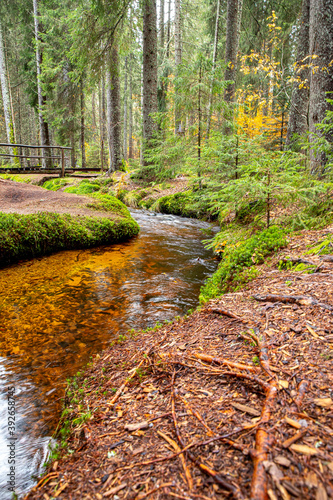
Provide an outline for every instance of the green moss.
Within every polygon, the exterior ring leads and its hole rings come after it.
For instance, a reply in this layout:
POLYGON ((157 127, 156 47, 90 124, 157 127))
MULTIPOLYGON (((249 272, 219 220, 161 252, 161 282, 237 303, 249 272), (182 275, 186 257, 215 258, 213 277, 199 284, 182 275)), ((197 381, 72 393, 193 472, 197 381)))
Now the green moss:
POLYGON ((130 217, 130 213, 126 206, 117 198, 109 194, 102 194, 98 192, 91 195, 96 201, 85 205, 89 208, 96 210, 109 212, 110 211, 119 215, 127 217, 130 217))
POLYGON ((276 226, 272 226, 258 234, 254 235, 242 242, 226 245, 223 254, 223 259, 219 266, 218 270, 209 278, 201 290, 200 301, 205 302, 210 299, 219 296, 224 293, 234 290, 246 282, 256 277, 256 273, 246 272, 246 268, 262 263, 267 255, 285 246, 287 242, 284 231, 276 226))
POLYGON ((49 190, 56 191, 58 190, 69 183, 69 181, 63 178, 54 178, 56 179, 51 179, 45 182, 42 187, 49 190))
POLYGON ((192 218, 211 218, 201 197, 191 191, 184 191, 159 198, 151 207, 151 210, 158 212, 192 218))
POLYGON ((101 186, 101 184, 97 181, 84 180, 79 183, 79 184, 74 186, 70 186, 64 190, 65 192, 74 194, 83 195, 87 195, 91 194, 100 190, 101 186))
POLYGON ((41 213, 26 215, 0 213, 0 267, 25 259, 32 258, 65 249, 85 248, 112 243, 129 238, 139 233, 139 226, 131 217, 121 218, 114 220, 108 218, 92 217, 74 217, 67 214, 41 213))

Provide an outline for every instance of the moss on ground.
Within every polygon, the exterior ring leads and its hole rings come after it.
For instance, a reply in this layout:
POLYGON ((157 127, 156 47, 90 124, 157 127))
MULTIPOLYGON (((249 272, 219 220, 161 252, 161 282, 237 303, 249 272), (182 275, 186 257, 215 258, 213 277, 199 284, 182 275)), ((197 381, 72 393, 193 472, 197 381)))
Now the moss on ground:
POLYGON ((273 226, 257 234, 250 237, 244 241, 240 241, 234 244, 226 244, 223 251, 223 258, 216 272, 209 278, 201 290, 200 301, 204 302, 241 287, 247 282, 257 277, 258 273, 256 269, 248 269, 265 261, 265 257, 283 247, 287 244, 286 234, 284 230, 276 226, 273 226))
POLYGON ((115 219, 96 217, 75 217, 68 214, 61 214, 45 212, 26 215, 0 213, 0 268, 23 259, 28 259, 67 249, 84 248, 113 243, 130 238, 139 233, 139 227, 136 221, 129 216, 115 219))

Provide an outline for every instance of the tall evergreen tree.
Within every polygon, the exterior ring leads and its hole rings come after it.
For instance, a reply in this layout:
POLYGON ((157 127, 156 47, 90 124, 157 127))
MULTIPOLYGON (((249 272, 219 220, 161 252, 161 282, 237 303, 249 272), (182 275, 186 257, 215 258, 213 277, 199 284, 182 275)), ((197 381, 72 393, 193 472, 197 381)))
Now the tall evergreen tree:
MULTIPOLYGON (((153 118, 153 114, 157 112, 157 39, 156 16, 156 0, 143 0, 143 142, 144 152, 150 146, 153 135, 158 128, 153 118)), ((146 166, 148 163, 144 157, 143 161, 146 166)))
MULTIPOLYGON (((333 111, 333 105, 327 101, 328 97, 332 99, 333 85, 333 66, 332 62, 333 54, 333 0, 311 0, 310 9, 310 47, 311 65, 310 88, 309 124, 310 140, 313 140, 316 135, 321 135, 316 127, 325 117, 327 111, 333 111)), ((317 152, 311 147, 311 169, 313 173, 323 174, 327 159, 324 152, 317 152)), ((333 128, 325 134, 325 139, 332 143, 333 141, 333 128)))

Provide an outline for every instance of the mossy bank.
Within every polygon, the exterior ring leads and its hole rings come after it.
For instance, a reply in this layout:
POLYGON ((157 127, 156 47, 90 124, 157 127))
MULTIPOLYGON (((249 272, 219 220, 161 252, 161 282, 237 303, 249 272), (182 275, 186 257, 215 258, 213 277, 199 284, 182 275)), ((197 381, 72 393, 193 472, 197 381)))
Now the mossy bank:
POLYGON ((139 228, 137 223, 131 216, 128 209, 121 201, 110 195, 100 195, 97 199, 59 193, 55 195, 46 196, 47 191, 41 188, 24 185, 21 189, 17 183, 10 183, 5 186, 1 186, 0 195, 2 212, 0 212, 0 268, 19 261, 50 254, 62 250, 85 248, 113 243, 126 240, 138 234, 139 228))

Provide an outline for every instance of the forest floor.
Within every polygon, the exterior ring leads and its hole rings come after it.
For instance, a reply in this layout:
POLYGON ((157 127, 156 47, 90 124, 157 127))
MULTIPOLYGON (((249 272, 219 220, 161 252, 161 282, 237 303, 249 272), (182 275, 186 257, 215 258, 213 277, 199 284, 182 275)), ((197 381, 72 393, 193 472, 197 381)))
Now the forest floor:
POLYGON ((30 214, 40 212, 48 212, 64 214, 64 213, 76 216, 90 216, 108 218, 120 217, 113 212, 100 211, 87 207, 87 204, 92 204, 93 200, 91 197, 61 192, 62 191, 49 191, 33 184, 28 184, 24 182, 17 182, 0 178, 0 211, 4 213, 9 213, 30 214))
POLYGON ((137 499, 220 499, 224 498, 286 500, 294 498, 324 500, 333 497, 333 261, 333 256, 308 255, 309 249, 333 231, 333 226, 319 231, 304 231, 290 237, 288 246, 258 267, 260 275, 241 290, 211 301, 188 317, 177 320, 158 329, 120 338, 107 350, 96 356, 91 366, 68 390, 65 402, 68 412, 63 430, 71 426, 66 447, 26 499, 137 499), (286 256, 313 262, 315 273, 280 270, 278 264, 286 256))

